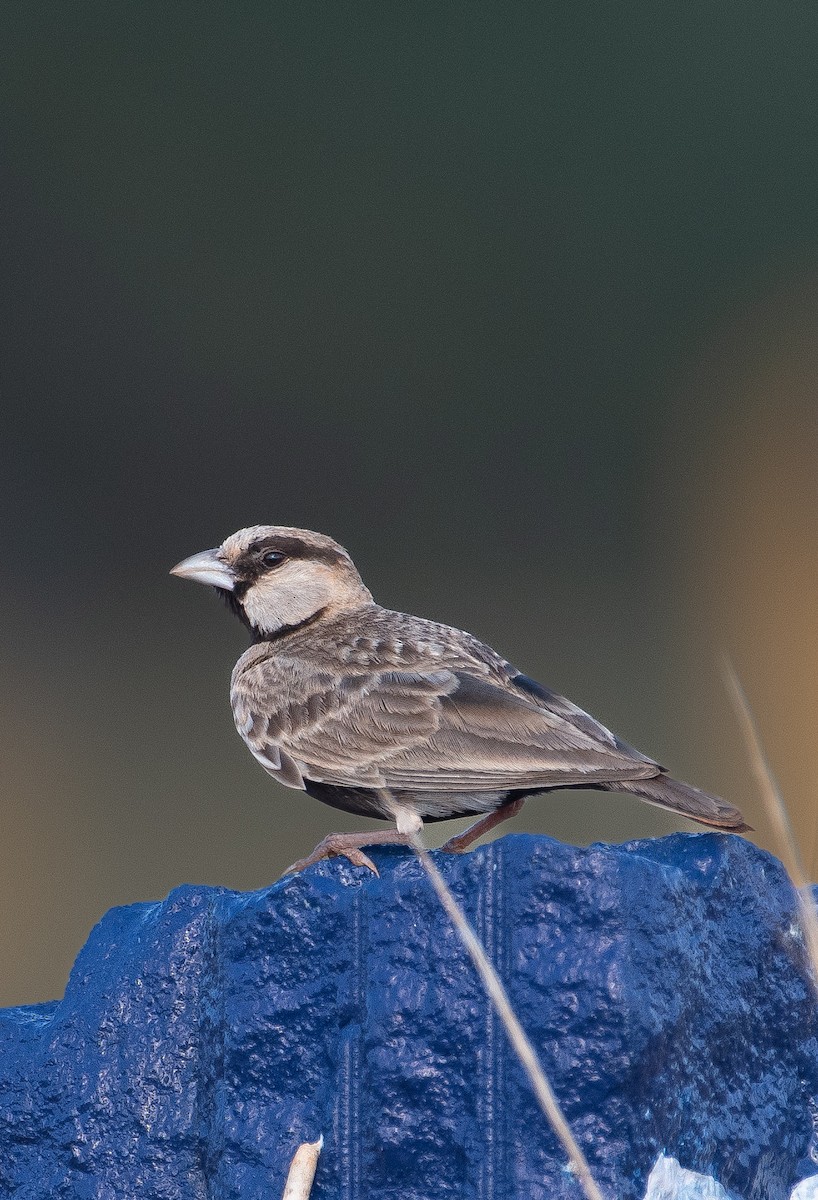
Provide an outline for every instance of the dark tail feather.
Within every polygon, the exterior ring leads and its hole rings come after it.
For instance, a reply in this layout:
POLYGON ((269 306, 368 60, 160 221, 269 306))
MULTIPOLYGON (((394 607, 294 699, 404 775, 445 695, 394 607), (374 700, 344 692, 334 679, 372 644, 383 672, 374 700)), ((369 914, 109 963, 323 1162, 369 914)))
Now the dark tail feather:
POLYGON ((751 831, 752 827, 746 824, 740 811, 723 800, 666 775, 660 775, 653 778, 616 782, 604 786, 604 790, 621 791, 635 795, 649 803, 682 815, 697 822, 738 833, 751 831))

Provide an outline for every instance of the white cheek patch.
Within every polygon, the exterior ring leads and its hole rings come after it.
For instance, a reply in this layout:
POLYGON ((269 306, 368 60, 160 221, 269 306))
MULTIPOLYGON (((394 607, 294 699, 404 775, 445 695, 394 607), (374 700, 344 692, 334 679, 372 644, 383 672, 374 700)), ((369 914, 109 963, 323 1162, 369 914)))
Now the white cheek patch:
POLYGON ((263 577, 250 587, 243 598, 243 606, 248 619, 254 627, 266 633, 273 633, 286 626, 297 625, 308 619, 329 603, 332 597, 332 582, 325 567, 315 563, 291 561, 269 575, 263 577))

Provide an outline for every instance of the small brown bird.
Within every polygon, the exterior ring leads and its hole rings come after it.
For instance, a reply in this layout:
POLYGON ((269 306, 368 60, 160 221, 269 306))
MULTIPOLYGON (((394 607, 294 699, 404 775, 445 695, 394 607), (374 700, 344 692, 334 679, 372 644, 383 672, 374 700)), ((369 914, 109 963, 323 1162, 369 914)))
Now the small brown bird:
POLYGON ((326 535, 294 528, 255 525, 234 534, 219 547, 184 559, 170 573, 216 587, 251 633, 254 644, 237 661, 231 679, 231 700, 237 730, 263 768, 285 786, 302 790, 332 806, 356 814, 396 821, 397 832, 328 835, 309 857, 291 866, 291 872, 336 853, 376 870, 360 847, 389 842, 407 843, 427 822, 481 814, 482 818, 442 848, 461 852, 482 834, 519 811, 526 797, 563 787, 625 792, 700 823, 736 832, 748 829, 738 808, 671 777, 657 763, 629 746, 574 704, 532 680, 470 634, 436 622, 382 608, 374 602, 346 550, 326 535))

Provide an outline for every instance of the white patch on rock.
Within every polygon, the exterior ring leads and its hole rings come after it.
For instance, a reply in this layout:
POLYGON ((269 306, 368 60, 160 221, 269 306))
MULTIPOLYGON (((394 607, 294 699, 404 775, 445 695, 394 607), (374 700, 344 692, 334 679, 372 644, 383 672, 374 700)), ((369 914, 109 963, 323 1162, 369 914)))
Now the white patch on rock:
POLYGON ((818 1200, 818 1175, 814 1175, 803 1180, 797 1185, 791 1194, 790 1200, 818 1200))
MULTIPOLYGON (((713 1178, 681 1167, 675 1158, 660 1155, 650 1174, 644 1200, 730 1200, 729 1195, 721 1185, 713 1178)), ((818 1174, 800 1181, 791 1194, 790 1200, 818 1200, 818 1174)))
MULTIPOLYGON (((675 1158, 660 1155, 649 1176, 645 1200, 729 1200, 728 1194, 718 1182, 711 1177, 683 1168, 675 1158)), ((806 1196, 797 1200, 813 1200, 806 1196)))

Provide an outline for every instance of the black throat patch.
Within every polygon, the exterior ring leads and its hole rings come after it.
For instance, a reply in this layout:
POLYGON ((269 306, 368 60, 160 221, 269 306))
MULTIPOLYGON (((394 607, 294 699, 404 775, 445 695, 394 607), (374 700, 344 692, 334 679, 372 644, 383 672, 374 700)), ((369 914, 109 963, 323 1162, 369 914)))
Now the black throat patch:
POLYGON ((251 585, 252 581, 243 581, 238 583, 233 591, 227 591, 217 588, 213 588, 222 598, 231 612, 235 614, 251 635, 251 644, 258 644, 262 642, 275 642, 293 633, 309 626, 325 615, 327 608, 323 607, 302 621, 288 625, 284 625, 272 632, 263 631, 253 624, 248 617, 242 602, 243 597, 251 585))

